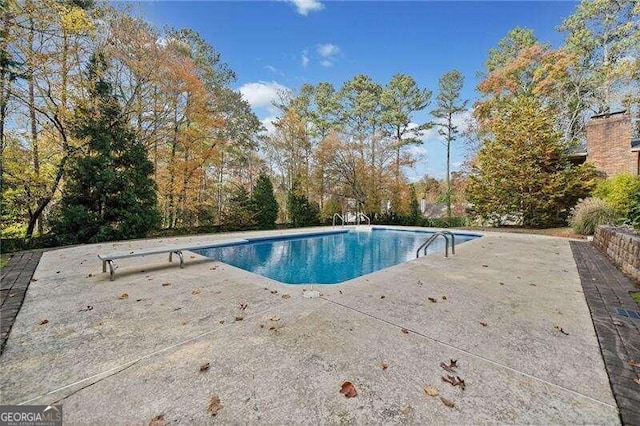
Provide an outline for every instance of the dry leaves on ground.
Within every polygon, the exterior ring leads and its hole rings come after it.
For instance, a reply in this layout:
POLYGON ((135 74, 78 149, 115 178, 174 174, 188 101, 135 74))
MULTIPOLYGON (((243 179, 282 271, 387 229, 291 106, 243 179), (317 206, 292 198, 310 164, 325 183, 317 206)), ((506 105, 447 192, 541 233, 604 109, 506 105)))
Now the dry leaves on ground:
POLYGON ((216 416, 220 409, 224 408, 218 396, 214 394, 214 395, 211 396, 208 408, 209 413, 213 416, 216 416))
POLYGON ((274 315, 270 320, 275 322, 280 320, 280 317, 278 315, 274 315))
POLYGON ((439 390, 435 387, 429 386, 425 386, 424 388, 424 392, 428 395, 432 397, 438 396, 439 394, 439 390))
POLYGON ((405 328, 402 328, 401 331, 402 333, 407 334, 409 333, 409 330, 405 328))
POLYGON ((454 376, 448 375, 446 376, 442 376, 442 381, 449 383, 454 386, 458 386, 463 390, 465 390, 466 386, 464 381, 461 377, 457 376, 454 376))
POLYGON ((443 362, 440 363, 440 367, 449 372, 454 373, 455 373, 454 369, 457 368, 457 360, 450 359, 450 361, 449 365, 443 362))
POLYGON ((480 324, 481 325, 485 327, 488 325, 486 322, 479 322, 480 324))
POLYGON ((202 364, 199 369, 200 372, 204 372, 210 369, 210 363, 208 362, 203 364, 202 364))
POLYGON ((162 286, 165 287, 172 285, 169 283, 162 283, 162 286))
POLYGON ((386 370, 388 367, 388 363, 384 362, 382 362, 381 365, 382 370, 386 370))
POLYGON ((164 426, 165 424, 164 418, 164 414, 159 414, 152 418, 149 423, 149 426, 164 426))
POLYGON ((640 362, 636 361, 632 359, 628 361, 628 364, 634 367, 640 367, 640 362))
POLYGON ((93 310, 93 306, 89 305, 86 306, 88 307, 79 310, 79 312, 85 312, 93 310))
POLYGON ((569 333, 565 332, 562 328, 556 325, 554 328, 559 331, 563 334, 565 335, 569 335, 569 333))
POLYGON ((444 294, 442 297, 442 300, 447 300, 447 298, 444 294))
POLYGON ((341 388, 340 393, 344 394, 346 398, 352 398, 356 396, 357 396, 357 391, 355 387, 351 382, 347 381, 346 381, 342 384, 341 388))
POLYGON ((433 303, 437 303, 437 300, 436 299, 432 297, 428 297, 428 300, 433 303))
POLYGON ((283 294, 282 297, 284 299, 289 299, 291 296, 288 294, 283 294))
POLYGON ((453 401, 446 399, 442 397, 441 396, 441 400, 444 405, 450 408, 454 408, 455 407, 455 403, 453 401))
POLYGON ((239 306, 240 310, 245 310, 248 306, 249 305, 245 303, 241 303, 239 306))
POLYGON ((406 405, 400 408, 400 413, 404 415, 408 414, 411 410, 411 406, 410 405, 406 405))
POLYGON ((235 319, 235 321, 241 321, 245 318, 242 316, 236 316, 235 319))
POLYGON ((49 321, 46 319, 44 319, 40 321, 39 324, 40 325, 44 325, 48 323, 49 321))
POLYGON ((200 294, 201 290, 199 289, 195 289, 192 291, 192 295, 195 295, 200 294))
POLYGON ((126 293, 124 293, 120 295, 119 298, 121 300, 128 299, 129 295, 126 293))

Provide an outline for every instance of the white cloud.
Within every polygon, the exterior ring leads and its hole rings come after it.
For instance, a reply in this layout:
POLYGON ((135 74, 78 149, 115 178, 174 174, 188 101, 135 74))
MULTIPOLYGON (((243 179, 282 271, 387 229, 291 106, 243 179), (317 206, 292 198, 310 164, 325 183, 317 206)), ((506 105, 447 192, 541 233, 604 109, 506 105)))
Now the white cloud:
POLYGON ((318 0, 286 0, 295 6, 299 15, 308 16, 310 12, 319 11, 324 9, 324 5, 318 0))
POLYGON ((306 68, 307 67, 309 63, 308 51, 309 50, 305 49, 302 54, 302 66, 306 68))
POLYGON ((318 45, 317 51, 320 56, 326 58, 330 58, 334 57, 340 53, 340 49, 339 47, 335 45, 330 43, 325 43, 327 44, 322 44, 318 45))
POLYGON ((239 90, 243 97, 252 107, 264 108, 271 109, 273 102, 279 99, 281 93, 290 91, 287 87, 280 84, 274 81, 269 82, 263 81, 253 82, 242 85, 239 90))
POLYGON ((326 68, 333 66, 333 62, 329 60, 323 60, 322 62, 321 60, 321 65, 326 68))
POLYGON ((285 76, 284 72, 277 68, 271 65, 266 65, 265 68, 266 69, 275 74, 285 77, 285 76))

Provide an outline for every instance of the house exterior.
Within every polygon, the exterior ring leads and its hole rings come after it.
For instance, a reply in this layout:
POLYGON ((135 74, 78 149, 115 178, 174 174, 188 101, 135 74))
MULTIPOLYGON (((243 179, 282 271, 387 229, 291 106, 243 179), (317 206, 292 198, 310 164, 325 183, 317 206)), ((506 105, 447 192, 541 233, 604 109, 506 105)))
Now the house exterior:
POLYGON ((574 163, 590 162, 608 176, 626 173, 634 175, 640 175, 640 138, 637 132, 637 122, 634 122, 630 113, 625 110, 592 116, 586 125, 586 146, 571 155, 574 163))

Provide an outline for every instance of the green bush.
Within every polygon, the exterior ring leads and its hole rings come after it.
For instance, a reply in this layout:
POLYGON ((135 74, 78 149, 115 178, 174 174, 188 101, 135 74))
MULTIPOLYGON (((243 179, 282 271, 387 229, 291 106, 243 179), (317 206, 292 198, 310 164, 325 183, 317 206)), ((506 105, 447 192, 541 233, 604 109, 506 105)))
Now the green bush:
POLYGON ((597 198, 587 198, 579 202, 572 211, 569 223, 575 232, 582 235, 592 235, 598 225, 611 224, 615 222, 620 216, 616 210, 605 201, 597 198))
POLYGON ((592 195, 605 201, 619 213, 623 217, 628 215, 636 202, 634 199, 640 190, 640 176, 636 176, 629 174, 620 174, 609 178, 598 183, 592 195))
POLYGON ((627 220, 630 225, 637 229, 640 229, 640 190, 635 195, 633 205, 629 212, 627 216, 627 220))

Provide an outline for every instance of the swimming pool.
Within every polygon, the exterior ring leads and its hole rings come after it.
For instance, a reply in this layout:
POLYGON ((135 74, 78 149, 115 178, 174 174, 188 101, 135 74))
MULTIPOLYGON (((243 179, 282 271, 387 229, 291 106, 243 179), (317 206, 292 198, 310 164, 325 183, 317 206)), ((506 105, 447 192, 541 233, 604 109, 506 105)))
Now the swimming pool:
MULTIPOLYGON (((312 234, 293 234, 288 236, 249 238, 244 242, 226 246, 193 250, 202 255, 287 284, 335 284, 389 267, 415 258, 416 249, 434 232, 378 228, 364 230, 343 230, 312 234)), ((428 247, 428 253, 444 252, 444 239, 440 238, 428 247)), ((479 237, 479 235, 456 233, 456 245, 479 237)))

